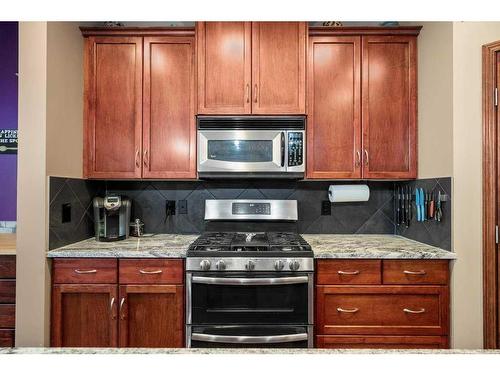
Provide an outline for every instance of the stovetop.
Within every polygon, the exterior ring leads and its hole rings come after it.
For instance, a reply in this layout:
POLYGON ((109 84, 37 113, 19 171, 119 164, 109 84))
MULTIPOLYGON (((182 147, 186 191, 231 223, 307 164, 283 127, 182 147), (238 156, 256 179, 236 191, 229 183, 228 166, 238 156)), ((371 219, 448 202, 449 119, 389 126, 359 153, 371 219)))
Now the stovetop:
POLYGON ((299 234, 290 232, 259 232, 255 233, 243 232, 205 232, 192 243, 187 252, 187 257, 204 257, 208 256, 225 257, 274 257, 278 256, 295 257, 313 257, 313 253, 310 246, 299 234))

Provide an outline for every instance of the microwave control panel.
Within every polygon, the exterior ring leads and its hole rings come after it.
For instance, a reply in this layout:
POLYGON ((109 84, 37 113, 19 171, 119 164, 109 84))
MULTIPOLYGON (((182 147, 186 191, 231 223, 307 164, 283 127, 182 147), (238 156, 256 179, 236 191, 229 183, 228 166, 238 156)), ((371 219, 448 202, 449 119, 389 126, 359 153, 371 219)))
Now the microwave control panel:
POLYGON ((298 166, 303 164, 303 132, 288 132, 288 166, 298 166))

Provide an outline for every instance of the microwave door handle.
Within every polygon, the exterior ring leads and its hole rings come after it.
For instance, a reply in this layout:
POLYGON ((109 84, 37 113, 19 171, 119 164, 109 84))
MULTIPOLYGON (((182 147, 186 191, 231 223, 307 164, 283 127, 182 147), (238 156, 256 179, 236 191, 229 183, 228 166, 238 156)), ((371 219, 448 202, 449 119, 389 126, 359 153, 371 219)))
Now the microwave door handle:
POLYGON ((210 342, 217 343, 231 343, 235 344, 240 343, 263 344, 268 343, 282 343, 291 342, 304 341, 308 339, 307 333, 293 334, 282 335, 264 336, 234 336, 218 335, 195 333, 191 333, 191 340, 196 341, 210 342))
POLYGON ((284 167, 285 161, 285 132, 281 132, 281 167, 284 167))
POLYGON ((199 284, 224 285, 234 285, 238 286, 251 285, 256 285, 260 286, 265 285, 282 285, 297 284, 308 283, 310 277, 306 276, 287 277, 267 278, 236 278, 214 277, 192 276, 192 283, 199 284))

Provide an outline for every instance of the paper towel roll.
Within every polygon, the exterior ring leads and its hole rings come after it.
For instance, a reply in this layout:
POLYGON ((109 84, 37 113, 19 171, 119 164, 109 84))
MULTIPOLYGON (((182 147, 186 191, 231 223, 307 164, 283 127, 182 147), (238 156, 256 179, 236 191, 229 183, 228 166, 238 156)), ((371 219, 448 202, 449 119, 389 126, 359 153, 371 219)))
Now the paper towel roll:
POLYGON ((370 192, 368 185, 330 185, 328 190, 328 194, 330 202, 334 203, 343 202, 354 202, 367 201, 369 200, 370 192))

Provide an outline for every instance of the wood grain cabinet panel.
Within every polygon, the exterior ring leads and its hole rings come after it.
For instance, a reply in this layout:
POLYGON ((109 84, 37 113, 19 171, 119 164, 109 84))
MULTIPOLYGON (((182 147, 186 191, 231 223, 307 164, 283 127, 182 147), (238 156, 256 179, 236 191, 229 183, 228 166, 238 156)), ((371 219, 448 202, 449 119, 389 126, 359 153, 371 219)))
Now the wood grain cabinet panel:
POLYGON ((183 347, 184 343, 183 334, 184 327, 183 312, 183 285, 120 285, 120 347, 146 347, 150 348, 171 347, 183 347))
POLYGON ((336 335, 341 334, 361 334, 374 335, 378 334, 401 335, 448 335, 448 312, 449 304, 447 287, 427 286, 318 286, 316 290, 317 301, 316 330, 318 334, 336 335))
POLYGON ((15 304, 16 280, 0 280, 0 303, 15 304))
POLYGON ((0 328, 15 328, 15 305, 13 304, 4 304, 0 305, 0 328))
POLYGON ((307 94, 308 102, 307 151, 307 178, 361 178, 361 64, 361 36, 341 36, 339 37, 313 37, 309 38, 308 59, 308 89, 307 94))
POLYGON ((307 26, 305 22, 252 22, 252 114, 305 114, 306 42, 307 26))
POLYGON ((443 349, 448 348, 448 341, 446 336, 372 336, 350 335, 334 335, 330 336, 316 336, 316 348, 335 349, 416 349, 443 349))
POLYGON ((12 329, 0 329, 0 347, 14 347, 15 341, 15 331, 12 329))
POLYGON ((177 259, 120 259, 119 264, 119 278, 121 284, 183 284, 184 276, 184 271, 183 260, 177 259))
POLYGON ((53 259, 53 282, 57 284, 81 283, 92 284, 117 283, 118 272, 117 267, 117 259, 78 258, 69 258, 65 259, 53 259))
POLYGON ((3 255, 1 256, 0 257, 0 279, 15 279, 16 275, 16 256, 14 255, 3 255))
POLYGON ((195 112, 195 80, 194 37, 152 37, 144 39, 144 72, 143 141, 143 178, 196 178, 196 135, 195 112))
POLYGON ((52 346, 57 347, 116 347, 118 343, 118 332, 117 315, 118 297, 116 285, 94 284, 57 284, 53 286, 52 303, 52 324, 51 328, 52 338, 52 346))
POLYGON ((316 282, 318 285, 353 284, 381 284, 381 260, 352 260, 318 260, 316 263, 316 282))
POLYGON ((198 114, 251 114, 251 103, 250 99, 251 91, 251 22, 198 22, 196 27, 198 68, 198 114))
POLYGON ((383 284, 437 284, 446 285, 449 281, 449 262, 446 260, 383 260, 383 284))
POLYGON ((417 117, 417 51, 416 38, 412 36, 362 36, 362 117, 364 160, 363 178, 417 178, 417 133, 416 129, 417 117))
POLYGON ((84 74, 85 92, 85 108, 84 171, 85 177, 96 178, 128 178, 141 177, 141 165, 140 161, 142 122, 142 37, 87 37, 85 43, 85 70, 84 74))

